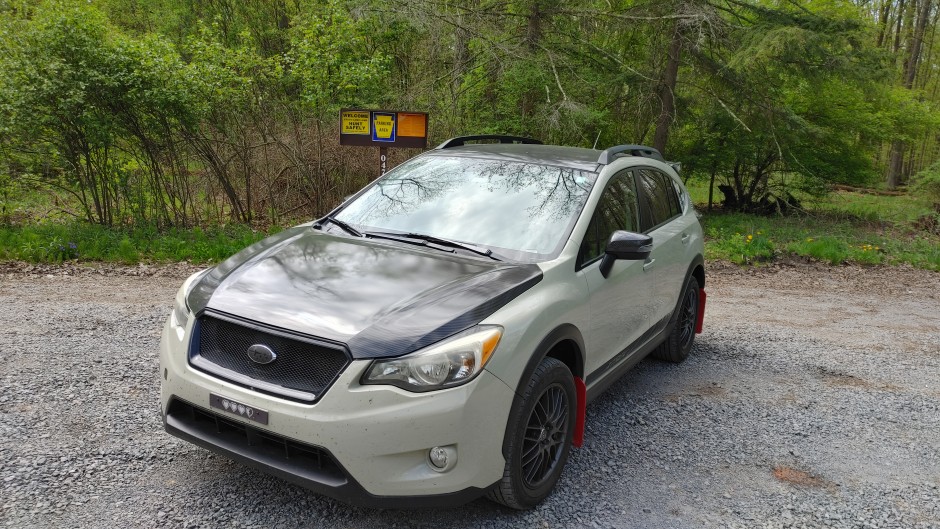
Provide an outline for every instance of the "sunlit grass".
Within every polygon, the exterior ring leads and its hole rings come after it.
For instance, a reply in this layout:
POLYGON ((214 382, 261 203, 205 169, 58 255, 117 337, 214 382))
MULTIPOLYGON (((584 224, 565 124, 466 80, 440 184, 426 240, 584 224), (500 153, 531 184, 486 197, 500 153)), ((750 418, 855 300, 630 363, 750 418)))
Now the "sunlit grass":
POLYGON ((141 261, 162 262, 189 261, 197 263, 217 262, 264 237, 266 233, 253 230, 245 226, 235 225, 205 229, 200 228, 159 230, 151 227, 141 227, 133 229, 118 229, 74 222, 65 224, 49 223, 12 227, 0 227, 0 259, 13 259, 37 262, 60 262, 70 260, 119 262, 132 265, 141 261))
POLYGON ((915 194, 906 194, 898 196, 891 196, 877 195, 853 192, 839 191, 817 200, 807 201, 807 207, 814 211, 828 213, 838 216, 845 216, 871 222, 889 222, 897 224, 910 223, 931 212, 931 203, 929 199, 915 194))
MULTIPOLYGON (((929 233, 916 225, 915 221, 925 215, 934 215, 929 199, 912 195, 891 196, 839 191, 821 199, 803 201, 803 212, 785 216, 777 215, 765 216, 707 210, 707 182, 689 182, 690 193, 699 210, 703 212, 702 222, 706 235, 706 258, 727 260, 739 264, 759 264, 790 256, 798 256, 832 264, 855 263, 869 265, 906 263, 917 267, 940 271, 940 236, 929 233)), ((723 197, 716 189, 714 203, 719 204, 723 197)))

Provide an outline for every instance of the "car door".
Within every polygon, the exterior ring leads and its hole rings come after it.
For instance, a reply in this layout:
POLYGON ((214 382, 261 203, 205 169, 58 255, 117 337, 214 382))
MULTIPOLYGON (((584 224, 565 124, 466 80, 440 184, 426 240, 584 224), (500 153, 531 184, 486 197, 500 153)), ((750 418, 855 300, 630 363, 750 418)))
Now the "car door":
POLYGON ((598 269, 611 234, 616 230, 639 231, 638 197, 632 171, 622 171, 611 178, 605 188, 593 213, 589 227, 580 248, 578 259, 579 274, 583 274, 589 289, 590 303, 590 320, 585 340, 588 351, 586 362, 586 372, 602 374, 622 360, 617 355, 626 349, 643 335, 648 328, 651 288, 645 280, 642 261, 617 260, 606 279, 598 269))
POLYGON ((653 248, 649 257, 643 264, 651 290, 650 322, 652 326, 658 328, 666 323, 674 310, 684 281, 688 262, 685 251, 688 240, 687 226, 680 221, 682 210, 676 188, 670 177, 661 171, 651 168, 642 168, 635 171, 640 205, 640 225, 642 232, 651 236, 653 240, 653 248))

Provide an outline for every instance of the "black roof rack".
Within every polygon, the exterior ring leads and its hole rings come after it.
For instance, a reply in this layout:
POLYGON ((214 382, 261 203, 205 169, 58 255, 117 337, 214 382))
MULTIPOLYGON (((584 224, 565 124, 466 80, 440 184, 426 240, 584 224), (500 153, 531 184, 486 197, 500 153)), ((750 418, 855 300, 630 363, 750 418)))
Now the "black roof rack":
POLYGON ((634 156, 639 156, 654 159, 665 163, 665 161, 661 153, 656 149, 651 147, 640 145, 619 145, 603 150, 597 161, 598 164, 606 165, 610 163, 616 154, 628 154, 634 156))
POLYGON ((498 143, 543 144, 538 140, 530 138, 506 135, 490 134, 483 134, 481 135, 473 135, 456 137, 448 140, 436 147, 436 149, 443 149, 462 146, 468 141, 485 140, 497 140, 498 143))

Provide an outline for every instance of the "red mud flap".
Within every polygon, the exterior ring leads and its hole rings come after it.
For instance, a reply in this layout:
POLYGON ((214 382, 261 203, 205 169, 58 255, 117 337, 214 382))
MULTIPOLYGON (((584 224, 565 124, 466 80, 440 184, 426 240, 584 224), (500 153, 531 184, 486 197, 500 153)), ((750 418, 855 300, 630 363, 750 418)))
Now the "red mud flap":
POLYGON ((580 448, 583 444, 585 424, 586 406, 586 385, 580 377, 574 377, 576 389, 577 405, 575 427, 572 442, 573 446, 580 448))
POLYGON ((702 333, 706 302, 706 293, 704 289, 700 289, 699 296, 699 302, 696 325, 695 329, 695 333, 698 334, 702 333))

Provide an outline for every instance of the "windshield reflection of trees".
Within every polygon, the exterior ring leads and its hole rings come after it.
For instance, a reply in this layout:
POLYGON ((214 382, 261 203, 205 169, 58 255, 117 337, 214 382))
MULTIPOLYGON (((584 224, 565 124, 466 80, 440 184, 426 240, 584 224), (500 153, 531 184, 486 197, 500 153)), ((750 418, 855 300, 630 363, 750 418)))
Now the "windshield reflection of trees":
MULTIPOLYGON (((525 210, 531 221, 564 220, 580 209, 590 190, 594 180, 593 176, 574 169, 506 161, 448 160, 444 163, 435 159, 414 161, 414 165, 403 169, 401 177, 384 179, 377 182, 378 196, 374 195, 368 215, 383 218, 410 214, 442 197, 449 196, 469 182, 481 180, 486 180, 486 189, 489 193, 502 195, 515 194, 520 195, 520 206, 526 205, 525 210)), ((476 193, 476 201, 487 199, 483 193, 476 193)))

